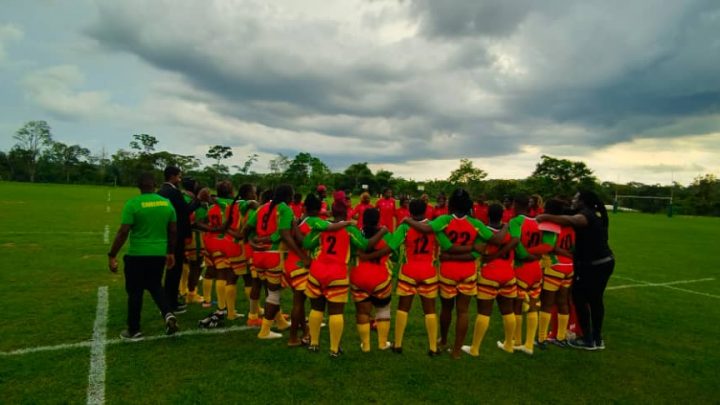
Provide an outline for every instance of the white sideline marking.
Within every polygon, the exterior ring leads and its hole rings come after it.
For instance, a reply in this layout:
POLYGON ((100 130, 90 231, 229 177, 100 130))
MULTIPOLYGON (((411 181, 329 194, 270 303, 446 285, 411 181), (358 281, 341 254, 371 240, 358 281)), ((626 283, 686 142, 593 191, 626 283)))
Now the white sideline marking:
MULTIPOLYGON (((231 326, 233 327, 206 330, 204 329, 193 329, 179 332, 173 335, 162 335, 148 336, 138 342, 126 341, 119 338, 111 339, 105 341, 105 345, 140 343, 144 341, 151 341, 186 336, 223 334, 248 330, 257 329, 246 326, 231 326)), ((85 341, 81 342, 46 346, 41 346, 4 352, 0 352, 0 356, 10 356, 23 355, 33 353, 49 351, 56 351, 77 348, 92 347, 93 341, 85 341)))
POLYGON ((88 381, 87 400, 87 404, 105 404, 105 398, 106 355, 105 354, 107 331, 108 309, 108 286, 103 286, 98 288, 98 301, 91 345, 90 368, 88 381))
POLYGON ((105 225, 103 233, 103 243, 105 244, 109 244, 109 242, 110 230, 109 225, 105 225))
POLYGON ((716 278, 709 278, 690 280, 681 280, 672 282, 660 283, 653 283, 620 276, 614 276, 614 278, 625 280, 640 284, 633 284, 616 286, 612 286, 607 288, 609 290, 621 289, 635 287, 662 287, 684 292, 708 297, 718 299, 720 299, 720 296, 677 287, 672 286, 678 284, 684 284, 708 281, 714 281, 716 278))

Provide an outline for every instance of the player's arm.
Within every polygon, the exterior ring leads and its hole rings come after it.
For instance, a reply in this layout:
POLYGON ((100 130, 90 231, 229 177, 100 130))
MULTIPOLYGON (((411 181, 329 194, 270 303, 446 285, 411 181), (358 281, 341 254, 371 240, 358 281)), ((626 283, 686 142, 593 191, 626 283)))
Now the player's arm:
POLYGON ((509 242, 504 244, 501 248, 496 251, 495 253, 488 255, 483 254, 482 257, 483 261, 487 263, 496 259, 504 256, 511 251, 516 248, 516 247, 519 242, 519 240, 515 238, 511 238, 509 242))
POLYGON ((115 273, 118 269, 118 264, 116 256, 124 244, 127 240, 130 232, 130 224, 122 224, 118 230, 110 250, 108 253, 108 260, 109 258, 108 266, 111 272, 115 273))
POLYGON ((403 219, 402 223, 407 223, 411 227, 416 230, 423 233, 429 233, 438 232, 431 224, 433 222, 427 223, 418 221, 410 217, 407 217, 403 219))
POLYGON ((294 215, 291 209, 286 204, 282 203, 277 206, 279 213, 279 219, 278 228, 283 241, 288 249, 296 254, 303 262, 306 267, 310 267, 310 259, 306 252, 297 245, 294 238, 292 230, 292 226, 294 215))
POLYGON ((446 252, 441 253, 440 257, 440 261, 474 261, 481 256, 478 252, 460 253, 450 253, 446 251, 446 252))
POLYGON ((175 256, 174 254, 176 246, 177 230, 177 222, 175 220, 168 222, 167 232, 168 244, 167 248, 166 263, 166 267, 169 269, 173 268, 175 264, 175 256))
POLYGON ((572 215, 562 215, 540 214, 535 218, 537 222, 552 222, 557 224, 561 226, 571 226, 574 228, 580 228, 588 226, 588 221, 586 216, 580 213, 572 215))

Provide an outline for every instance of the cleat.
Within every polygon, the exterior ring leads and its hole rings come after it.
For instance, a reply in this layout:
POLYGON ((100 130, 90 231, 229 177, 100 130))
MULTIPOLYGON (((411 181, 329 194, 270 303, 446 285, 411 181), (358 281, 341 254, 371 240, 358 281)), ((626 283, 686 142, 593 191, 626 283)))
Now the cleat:
POLYGON ((237 313, 233 316, 228 316, 227 319, 230 320, 235 320, 240 319, 245 317, 244 314, 237 313))
POLYGON ((177 321, 177 318, 171 313, 169 313, 165 318, 165 331, 166 335, 172 335, 178 331, 179 329, 177 321))
POLYGON ((602 340, 596 341, 595 342, 595 346, 596 350, 603 350, 605 349, 605 345, 604 340, 600 339, 602 340))
POLYGON ((371 351, 369 347, 367 350, 365 349, 363 343, 360 343, 360 346, 361 352, 366 353, 370 352, 371 351))
POLYGON ((567 340, 552 340, 551 343, 556 346, 562 348, 568 348, 569 346, 567 340))
POLYGON ((144 335, 139 331, 132 333, 127 330, 123 330, 119 335, 122 340, 136 342, 144 339, 144 335))
POLYGON ((329 354, 331 358, 336 359, 334 358, 339 358, 344 352, 342 348, 341 347, 337 350, 339 351, 332 352, 334 351, 330 351, 330 354, 329 354))
POLYGON ((393 348, 393 346, 391 342, 387 341, 382 347, 379 347, 379 350, 385 350, 393 348))
POLYGON ((541 350, 547 350, 548 346, 548 344, 547 340, 540 342, 536 340, 533 344, 541 350))
POLYGON ((507 353, 512 353, 513 353, 514 349, 513 347, 513 351, 509 351, 509 352, 505 349, 504 343, 501 341, 497 341, 496 343, 498 348, 503 351, 507 353))
POLYGON ((568 345, 573 348, 578 349, 593 351, 597 350, 597 348, 593 342, 586 342, 585 340, 581 339, 578 339, 580 338, 568 341, 568 345))
POLYGON ((267 335, 262 336, 258 334, 258 339, 268 340, 282 338, 282 334, 271 331, 269 331, 267 335))
POLYGON ((247 326, 255 328, 258 328, 262 326, 262 319, 260 318, 256 318, 258 319, 248 319, 247 322, 247 326))
POLYGON ((307 346, 307 350, 310 352, 315 353, 319 352, 319 346, 317 345, 313 345, 311 344, 307 346))
POLYGON ((528 349, 524 346, 520 346, 519 350, 518 348, 517 350, 528 355, 533 355, 533 351, 532 349, 528 349))
POLYGON ((429 349, 427 353, 429 357, 437 357, 441 355, 441 351, 438 350, 434 351, 429 349))
POLYGON ((282 328, 278 327, 275 322, 273 325, 273 326, 276 330, 280 332, 288 330, 291 327, 292 323, 293 322, 288 322, 286 326, 282 328))
POLYGON ((217 311, 212 313, 203 319, 198 322, 198 327, 205 328, 209 329, 218 327, 223 326, 224 322, 223 320, 224 316, 221 311, 217 311))
POLYGON ((467 345, 463 345, 461 348, 462 351, 469 355, 474 357, 478 357, 480 355, 478 354, 473 354, 471 351, 471 346, 467 345))
POLYGON ((393 345, 392 350, 392 352, 397 354, 401 354, 403 353, 403 349, 400 345, 400 347, 397 347, 393 345))

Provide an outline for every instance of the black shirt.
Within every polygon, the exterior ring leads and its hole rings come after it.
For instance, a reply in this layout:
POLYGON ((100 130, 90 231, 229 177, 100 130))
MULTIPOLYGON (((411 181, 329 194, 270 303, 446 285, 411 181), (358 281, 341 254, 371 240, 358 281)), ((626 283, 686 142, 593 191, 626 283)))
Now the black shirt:
POLYGON ((182 241, 191 236, 190 214, 198 207, 196 203, 187 204, 184 199, 181 191, 169 183, 164 183, 158 191, 157 194, 169 200, 176 211, 177 221, 177 240, 182 241))
POLYGON ((586 217, 587 222, 587 226, 575 228, 576 238, 575 250, 573 255, 575 264, 580 263, 586 264, 595 260, 601 259, 613 255, 608 243, 608 231, 607 227, 603 226, 602 219, 593 211, 589 209, 581 209, 578 213, 586 217))

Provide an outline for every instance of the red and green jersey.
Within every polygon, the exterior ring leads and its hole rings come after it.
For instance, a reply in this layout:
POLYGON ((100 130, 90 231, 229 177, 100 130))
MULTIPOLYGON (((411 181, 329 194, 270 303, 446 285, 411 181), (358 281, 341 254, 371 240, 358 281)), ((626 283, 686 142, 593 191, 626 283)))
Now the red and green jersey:
POLYGON ((395 214, 396 224, 400 224, 404 218, 409 217, 411 216, 408 208, 407 207, 403 207, 401 206, 396 210, 395 214))
POLYGON ((392 246, 393 240, 393 235, 387 232, 373 247, 373 251, 378 251, 383 249, 387 247, 390 247, 392 251, 378 258, 368 261, 374 264, 378 264, 389 269, 389 260, 392 254, 396 249, 392 246))
POLYGON ((166 256, 168 246, 168 224, 176 221, 176 213, 169 200, 154 193, 147 193, 135 197, 128 200, 123 208, 121 216, 121 224, 130 226, 128 256, 166 256))
MULTIPOLYGON (((246 215, 249 208, 249 203, 244 200, 238 200, 235 204, 226 206, 225 213, 225 217, 228 218, 232 215, 232 221, 228 227, 234 231, 242 229, 245 223, 246 215)), ((236 237, 234 240, 236 243, 240 241, 236 237)))
POLYGON ((382 198, 376 202, 376 207, 379 211, 380 215, 379 225, 387 227, 391 232, 395 229, 394 222, 396 208, 395 199, 391 198, 382 198))
POLYGON ((372 207, 373 206, 369 203, 366 204, 361 202, 352 210, 348 216, 348 218, 354 218, 357 214, 357 227, 361 229, 363 228, 363 215, 365 210, 372 207))
POLYGON ((432 219, 435 219, 444 215, 448 215, 448 208, 447 204, 442 206, 437 206, 433 207, 432 212, 432 219))
MULTIPOLYGON (((414 262, 422 262, 431 264, 437 259, 438 245, 437 240, 434 234, 430 233, 426 234, 418 231, 404 223, 400 225, 396 231, 392 235, 392 239, 390 239, 389 246, 394 250, 401 250, 401 263, 414 262)), ((422 222, 427 222, 427 219, 422 222)))
POLYGON ((540 230, 537 221, 524 215, 518 215, 510 220, 508 225, 511 237, 518 238, 519 242, 516 248, 516 259, 524 259, 528 254, 539 255, 549 253, 553 248, 556 242, 557 234, 550 232, 544 232, 540 230))
POLYGON ((303 247, 309 250, 318 249, 315 256, 316 260, 336 262, 337 263, 346 265, 350 261, 353 247, 357 249, 366 249, 368 241, 363 236, 360 230, 354 226, 349 226, 336 231, 326 231, 329 225, 327 221, 319 219, 317 221, 309 222, 308 225, 313 231, 304 239, 303 247))
MULTIPOLYGON (((213 228, 221 227, 224 223, 226 218, 226 211, 228 206, 232 203, 232 199, 222 198, 219 197, 215 199, 215 203, 208 209, 207 218, 208 225, 213 228)), ((220 232, 207 232, 205 236, 213 238, 224 239, 226 234, 220 232)))
MULTIPOLYGON (((562 227, 556 242, 558 247, 572 253, 574 252, 575 244, 575 232, 573 227, 567 226, 562 227)), ((550 256, 553 264, 559 263, 568 264, 573 264, 573 258, 561 255, 551 254, 550 256)))
POLYGON ((459 218, 454 215, 443 215, 428 223, 436 234, 438 242, 442 250, 447 250, 453 246, 473 246, 477 240, 485 242, 492 238, 493 232, 481 222, 473 218, 466 216, 459 218))
MULTIPOLYGON (((271 237, 275 233, 284 230, 291 230, 292 222, 294 216, 292 211, 288 205, 283 202, 271 208, 271 203, 267 203, 258 208, 256 212, 252 213, 249 217, 246 226, 250 227, 257 236, 262 237, 271 237)), ((272 240, 270 250, 278 250, 282 247, 281 240, 272 240)))
MULTIPOLYGON (((483 267, 488 265, 492 263, 493 266, 507 266, 512 269, 514 261, 514 251, 510 249, 506 254, 491 261, 482 263, 483 267)), ((489 244, 486 248, 486 254, 491 255, 497 253, 502 247, 497 245, 489 244)), ((509 243, 512 238, 510 234, 507 232, 505 238, 502 242, 503 245, 509 243)), ((493 228, 495 227, 487 226, 494 234, 500 232, 501 229, 493 228)))
POLYGON ((478 220, 485 224, 489 224, 489 219, 488 215, 489 205, 482 203, 475 203, 473 207, 473 217, 478 220))

